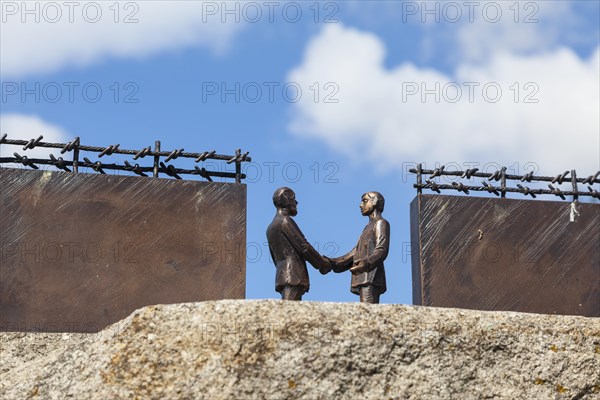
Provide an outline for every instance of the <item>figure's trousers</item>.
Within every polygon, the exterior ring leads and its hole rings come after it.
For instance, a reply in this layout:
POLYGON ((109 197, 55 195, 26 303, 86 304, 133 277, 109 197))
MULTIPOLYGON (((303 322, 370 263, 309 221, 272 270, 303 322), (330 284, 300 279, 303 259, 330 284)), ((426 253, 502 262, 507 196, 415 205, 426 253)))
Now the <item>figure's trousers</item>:
POLYGON ((380 293, 379 288, 378 288, 374 286, 370 285, 368 286, 364 286, 360 288, 360 302, 368 303, 377 304, 379 303, 380 293))
POLYGON ((281 292, 282 300, 295 300, 297 301, 302 300, 302 297, 306 290, 302 287, 296 286, 284 286, 282 291, 281 292))

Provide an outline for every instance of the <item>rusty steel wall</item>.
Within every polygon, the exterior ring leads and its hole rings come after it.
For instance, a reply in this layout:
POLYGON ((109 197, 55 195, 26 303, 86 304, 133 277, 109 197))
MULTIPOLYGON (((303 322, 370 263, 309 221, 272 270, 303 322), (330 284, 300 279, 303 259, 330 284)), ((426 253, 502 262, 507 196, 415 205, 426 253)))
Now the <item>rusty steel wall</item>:
POLYGON ((80 174, 44 171, 31 171, 2 168, 0 174, 0 328, 4 331, 97 331, 125 317, 137 308, 147 305, 225 299, 243 299, 245 294, 246 185, 242 184, 143 178, 128 176, 80 174))
POLYGON ((589 316, 600 317, 600 204, 581 203, 577 208, 580 214, 575 222, 570 222, 571 203, 567 202, 540 201, 437 195, 418 195, 411 204, 411 229, 413 284, 413 303, 419 305, 475 309, 589 316))

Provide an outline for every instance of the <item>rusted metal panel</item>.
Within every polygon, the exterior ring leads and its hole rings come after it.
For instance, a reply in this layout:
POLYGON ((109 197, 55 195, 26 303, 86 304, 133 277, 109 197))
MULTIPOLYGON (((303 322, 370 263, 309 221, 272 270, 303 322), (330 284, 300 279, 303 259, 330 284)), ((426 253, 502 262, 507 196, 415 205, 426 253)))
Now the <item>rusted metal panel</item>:
POLYGON ((0 330, 97 331, 123 318, 139 307, 153 304, 245 298, 246 185, 241 184, 155 179, 110 175, 75 174, 59 172, 0 169, 0 330))
POLYGON ((411 204, 411 222, 413 277, 413 302, 420 305, 461 308, 591 316, 600 317, 600 205, 585 203, 578 204, 579 217, 571 223, 571 205, 564 202, 536 201, 437 195, 418 195, 411 204))

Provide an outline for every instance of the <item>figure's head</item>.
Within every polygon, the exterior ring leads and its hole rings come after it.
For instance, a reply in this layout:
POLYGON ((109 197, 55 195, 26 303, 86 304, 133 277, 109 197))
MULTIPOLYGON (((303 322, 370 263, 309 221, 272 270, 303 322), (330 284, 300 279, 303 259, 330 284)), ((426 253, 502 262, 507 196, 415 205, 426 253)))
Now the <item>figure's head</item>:
POLYGON ((360 208, 362 215, 366 216, 372 214, 375 210, 383 213, 385 201, 383 195, 378 192, 366 192, 361 198, 360 208))
POLYGON ((298 203, 296 200, 294 191, 292 189, 285 187, 281 187, 274 192, 273 199, 274 206, 278 209, 286 209, 291 216, 297 215, 297 207, 298 203))

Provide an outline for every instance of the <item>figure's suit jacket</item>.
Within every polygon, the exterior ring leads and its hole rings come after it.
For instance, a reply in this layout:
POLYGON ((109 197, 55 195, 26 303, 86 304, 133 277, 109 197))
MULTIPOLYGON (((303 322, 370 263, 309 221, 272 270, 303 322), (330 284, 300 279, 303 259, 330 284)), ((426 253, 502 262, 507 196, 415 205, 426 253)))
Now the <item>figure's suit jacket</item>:
POLYGON ((356 294, 360 294, 360 287, 372 285, 378 288, 381 294, 387 290, 386 285, 386 279, 384 265, 384 261, 388 254, 389 249, 390 231, 390 226, 387 220, 380 216, 369 221, 364 229, 355 248, 345 255, 331 260, 338 264, 334 270, 340 272, 350 269, 353 265, 354 261, 363 259, 367 261, 366 272, 352 275, 351 292, 356 294))
POLYGON ((308 261, 317 268, 323 266, 324 260, 321 256, 306 239, 293 219, 289 215, 285 215, 278 212, 267 230, 267 237, 271 256, 276 268, 276 291, 281 292, 284 286, 295 286, 303 288, 307 293, 309 289, 309 278, 306 263, 308 261))

